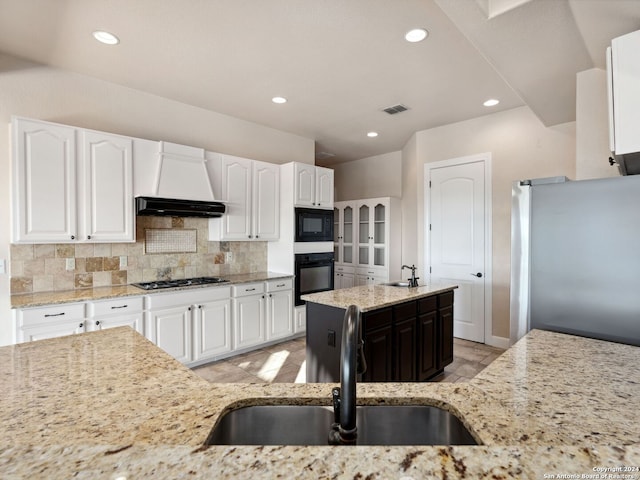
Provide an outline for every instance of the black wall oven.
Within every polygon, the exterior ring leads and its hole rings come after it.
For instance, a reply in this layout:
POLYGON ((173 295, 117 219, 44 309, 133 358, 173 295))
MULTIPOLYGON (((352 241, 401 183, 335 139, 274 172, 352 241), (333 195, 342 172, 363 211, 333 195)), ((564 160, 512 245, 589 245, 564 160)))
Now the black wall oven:
POLYGON ((333 252, 326 252, 322 253, 307 253, 295 255, 295 306, 306 304, 300 299, 301 295, 331 290, 334 290, 334 256, 333 252))
POLYGON ((334 214, 333 210, 327 210, 303 208, 295 208, 295 242, 334 242, 333 231, 333 219, 334 214))

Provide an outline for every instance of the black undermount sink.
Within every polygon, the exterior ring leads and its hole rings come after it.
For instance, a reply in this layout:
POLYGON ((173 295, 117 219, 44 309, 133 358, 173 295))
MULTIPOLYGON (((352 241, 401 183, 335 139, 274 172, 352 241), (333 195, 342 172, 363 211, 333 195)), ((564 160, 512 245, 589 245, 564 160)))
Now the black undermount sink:
MULTIPOLYGON (((334 413, 331 407, 299 405, 261 405, 240 408, 224 414, 207 439, 205 444, 210 445, 328 445, 329 432, 334 419, 334 413)), ((357 429, 357 445, 478 445, 475 440, 459 419, 448 411, 432 406, 371 405, 356 407, 357 429)))
POLYGON ((402 281, 396 281, 392 282, 384 283, 382 284, 386 286, 403 287, 408 288, 410 284, 408 283, 410 282, 402 281))

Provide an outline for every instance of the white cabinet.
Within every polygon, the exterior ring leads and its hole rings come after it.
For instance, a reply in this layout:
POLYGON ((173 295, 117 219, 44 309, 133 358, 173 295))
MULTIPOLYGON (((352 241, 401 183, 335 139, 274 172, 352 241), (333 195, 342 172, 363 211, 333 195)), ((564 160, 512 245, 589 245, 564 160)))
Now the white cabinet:
POLYGON ((266 317, 267 329, 267 341, 290 337, 294 332, 293 307, 293 283, 292 279, 279 279, 266 282, 267 298, 267 313, 266 317))
POLYGON ((187 290, 163 294, 146 295, 145 331, 147 338, 178 360, 187 364, 212 359, 221 354, 231 351, 230 334, 230 287, 218 287, 187 290))
POLYGON ((336 264, 334 267, 334 289, 350 288, 355 286, 355 271, 354 267, 336 264))
POLYGON ((13 140, 13 180, 12 185, 13 243, 68 243, 81 241, 100 242, 134 242, 132 139, 125 137, 75 128, 51 123, 14 117, 12 122, 13 140))
POLYGON ((303 306, 298 306, 294 308, 294 318, 295 316, 294 331, 296 333, 301 333, 306 331, 306 305, 301 305, 303 306))
POLYGON ((84 178, 82 195, 78 197, 84 199, 79 204, 84 220, 84 227, 81 231, 82 239, 97 242, 133 242, 135 238, 133 206, 133 189, 132 138, 97 132, 82 130, 80 134, 82 149, 81 170, 84 178))
POLYGON ((355 237, 354 233, 356 209, 355 202, 336 202, 334 209, 334 254, 336 265, 355 266, 355 237))
POLYGON ((372 285, 384 283, 389 281, 389 277, 387 269, 377 268, 373 269, 367 268, 358 268, 355 275, 355 286, 372 285))
POLYGON ((640 152, 640 135, 638 135, 638 126, 640 122, 640 59, 637 54, 640 49, 640 31, 636 31, 612 40, 612 45, 607 51, 607 60, 609 89, 610 150, 619 155, 640 152))
POLYGON ((210 240, 275 240, 279 238, 280 232, 280 171, 278 165, 223 154, 221 162, 221 199, 226 205, 227 209, 223 217, 210 220, 210 240))
POLYGON ((84 332, 86 328, 85 309, 85 303, 69 303, 59 305, 19 309, 13 311, 14 318, 15 332, 14 336, 16 343, 26 342, 51 338, 80 333, 84 332))
POLYGON ((265 342, 265 286, 263 282, 238 285, 232 286, 233 308, 234 348, 240 349, 257 345, 265 342))
POLYGON ((135 296, 131 297, 125 297, 100 301, 92 301, 87 303, 88 315, 87 324, 87 330, 91 331, 123 326, 128 326, 142 334, 144 333, 143 322, 143 300, 142 296, 135 296))
POLYGON ((294 162, 294 205, 300 207, 312 207, 326 209, 333 209, 334 172, 332 169, 306 164, 294 162))

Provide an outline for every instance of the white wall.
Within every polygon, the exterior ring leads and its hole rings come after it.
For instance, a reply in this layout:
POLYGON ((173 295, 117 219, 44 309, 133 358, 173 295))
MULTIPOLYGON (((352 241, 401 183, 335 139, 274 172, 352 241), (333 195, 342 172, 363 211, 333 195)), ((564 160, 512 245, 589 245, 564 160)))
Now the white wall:
POLYGON ((336 171, 334 177, 335 201, 341 201, 381 197, 402 197, 402 153, 398 151, 390 153, 374 156, 330 166, 336 171))
MULTIPOLYGON (((280 164, 295 161, 313 164, 315 144, 313 140, 273 129, 239 119, 183 104, 92 78, 27 62, 0 53, 0 125, 4 125, 5 133, 0 135, 0 230, 0 259, 9 259, 10 229, 10 152, 8 128, 11 115, 17 115, 110 132, 155 140, 164 140, 280 164)), ((11 342, 10 302, 9 274, 0 274, 0 346, 11 342)))
MULTIPOLYGON (((403 237, 418 237, 418 265, 424 265, 424 186, 422 181, 424 164, 490 151, 492 155, 493 255, 493 335, 509 339, 510 230, 511 187, 514 180, 561 175, 573 178, 575 174, 575 122, 568 123, 546 129, 527 106, 514 109, 416 133, 416 152, 420 181, 416 195, 416 222, 403 222, 403 237)), ((408 188, 410 192, 414 180, 410 178, 408 188)))
POLYGON ((608 159, 611 154, 609 147, 608 101, 607 86, 607 71, 600 69, 594 68, 577 73, 576 125, 576 180, 610 177, 619 176, 619 172, 616 166, 610 166, 608 159))

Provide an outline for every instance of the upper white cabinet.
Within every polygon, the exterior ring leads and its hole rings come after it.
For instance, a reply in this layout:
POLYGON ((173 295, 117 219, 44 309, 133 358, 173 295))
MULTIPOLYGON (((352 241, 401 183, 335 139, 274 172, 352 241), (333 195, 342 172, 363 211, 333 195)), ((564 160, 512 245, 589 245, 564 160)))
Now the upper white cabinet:
POLYGON ((619 155, 640 152, 640 136, 637 131, 640 124, 640 58, 637 53, 640 49, 640 31, 636 31, 612 40, 612 46, 607 49, 607 61, 609 96, 610 146, 611 151, 619 155))
POLYGON ((279 238, 280 232, 280 172, 279 165, 227 155, 222 155, 220 171, 221 181, 221 193, 220 200, 226 204, 226 211, 222 218, 210 219, 210 240, 275 240, 279 238))
POLYGON ((355 202, 346 201, 348 202, 336 202, 334 209, 334 256, 336 264, 351 266, 355 265, 355 257, 354 253, 355 247, 355 237, 354 233, 356 213, 356 206, 355 202))
POLYGON ((44 122, 13 117, 13 124, 13 242, 18 243, 66 243, 82 241, 97 242, 134 242, 132 139, 125 137, 44 122))
POLYGON ((333 209, 334 172, 332 169, 306 164, 294 162, 294 205, 301 207, 312 207, 326 209, 333 209))

